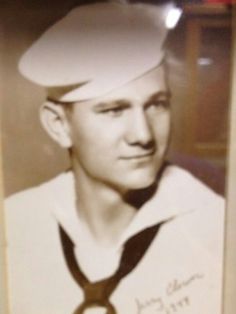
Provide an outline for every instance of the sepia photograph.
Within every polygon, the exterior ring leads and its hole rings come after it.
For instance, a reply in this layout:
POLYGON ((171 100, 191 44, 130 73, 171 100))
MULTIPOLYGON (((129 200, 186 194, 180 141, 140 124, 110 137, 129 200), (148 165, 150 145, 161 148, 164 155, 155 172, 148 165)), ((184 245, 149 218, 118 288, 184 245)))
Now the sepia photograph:
POLYGON ((214 0, 92 1, 74 0, 46 2, 42 1, 17 0, 0 2, 1 130, 1 175, 0 290, 0 313, 5 314, 234 314, 235 294, 236 232, 235 198, 236 174, 236 37, 236 9, 232 0, 214 0))

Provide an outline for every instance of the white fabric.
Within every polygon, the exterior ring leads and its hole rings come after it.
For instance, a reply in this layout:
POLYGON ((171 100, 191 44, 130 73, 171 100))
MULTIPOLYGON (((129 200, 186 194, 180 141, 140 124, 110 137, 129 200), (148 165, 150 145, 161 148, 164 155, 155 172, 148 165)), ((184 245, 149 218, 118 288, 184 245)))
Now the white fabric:
POLYGON ((112 302, 118 310, 118 314, 146 314, 163 313, 198 314, 221 313, 221 286, 223 243, 224 203, 221 198, 185 171, 174 166, 169 166, 164 172, 157 190, 154 196, 138 213, 122 236, 117 247, 100 250, 79 221, 75 205, 74 181, 72 173, 63 174, 49 182, 11 197, 6 203, 6 219, 8 246, 9 287, 11 314, 71 314, 82 300, 82 292, 72 278, 67 268, 62 254, 58 231, 58 221, 63 226, 75 244, 77 257, 83 270, 92 281, 108 276, 117 268, 124 243, 129 237, 142 230, 159 222, 165 222, 159 232, 145 256, 138 265, 119 285, 111 297, 112 302))
POLYGON ((159 65, 163 58, 163 51, 162 46, 167 34, 167 30, 164 23, 169 7, 144 4, 121 4, 104 2, 77 7, 50 28, 28 49, 19 62, 20 73, 33 82, 46 87, 50 97, 65 102, 84 100, 102 96, 116 88, 121 86, 139 77, 159 65))

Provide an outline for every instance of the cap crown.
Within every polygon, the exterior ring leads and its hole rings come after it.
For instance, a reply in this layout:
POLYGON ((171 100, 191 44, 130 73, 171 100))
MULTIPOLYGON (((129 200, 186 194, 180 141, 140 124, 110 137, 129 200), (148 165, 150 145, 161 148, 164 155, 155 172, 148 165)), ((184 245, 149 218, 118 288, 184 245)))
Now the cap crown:
POLYGON ((166 13, 163 6, 159 7, 154 5, 140 4, 97 3, 78 7, 65 16, 44 33, 21 58, 19 65, 20 72, 28 79, 47 88, 50 97, 67 102, 93 98, 101 96, 118 87, 138 77, 158 65, 163 57, 163 45, 167 32, 164 22, 166 13))

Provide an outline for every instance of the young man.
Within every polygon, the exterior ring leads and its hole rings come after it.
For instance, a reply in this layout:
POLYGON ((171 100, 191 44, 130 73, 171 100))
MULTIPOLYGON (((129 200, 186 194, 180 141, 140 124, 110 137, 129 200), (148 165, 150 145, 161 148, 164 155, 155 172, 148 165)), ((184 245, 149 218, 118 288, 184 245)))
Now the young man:
POLYGON ((32 81, 46 87, 47 99, 40 109, 41 121, 48 134, 63 147, 69 150, 71 161, 71 170, 38 187, 17 194, 7 201, 6 214, 8 249, 10 306, 12 314, 125 313, 151 314, 156 313, 221 314, 221 290, 223 227, 223 202, 221 198, 185 171, 173 166, 168 166, 165 161, 171 127, 170 106, 170 92, 167 84, 163 45, 167 32, 164 25, 165 8, 150 5, 101 3, 77 8, 49 29, 26 53, 20 61, 20 72, 32 81))

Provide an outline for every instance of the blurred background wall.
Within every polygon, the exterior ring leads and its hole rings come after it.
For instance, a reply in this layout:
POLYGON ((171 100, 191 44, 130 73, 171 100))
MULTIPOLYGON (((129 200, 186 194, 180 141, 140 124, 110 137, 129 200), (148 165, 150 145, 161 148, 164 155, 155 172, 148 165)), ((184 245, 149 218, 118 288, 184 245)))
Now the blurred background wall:
MULTIPOLYGON (((228 126, 228 111, 231 43, 230 12, 229 6, 221 5, 204 5, 196 2, 195 4, 187 4, 183 6, 184 14, 178 26, 171 32, 167 45, 169 50, 170 76, 170 82, 172 90, 173 133, 169 159, 190 170, 218 192, 224 193, 224 175, 226 163, 228 126)), ((52 1, 48 3, 44 1, 15 0, 0 2, 0 24, 3 37, 2 72, 3 91, 1 108, 2 127, 3 163, 5 195, 9 195, 25 188, 39 184, 66 169, 70 166, 67 153, 50 140, 40 125, 38 110, 45 97, 44 90, 21 77, 17 70, 17 63, 21 55, 42 32, 77 4, 83 2, 74 0, 60 1, 52 1)))

